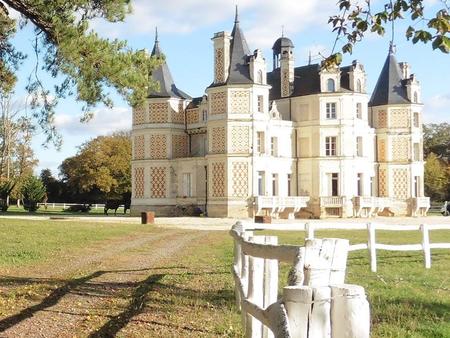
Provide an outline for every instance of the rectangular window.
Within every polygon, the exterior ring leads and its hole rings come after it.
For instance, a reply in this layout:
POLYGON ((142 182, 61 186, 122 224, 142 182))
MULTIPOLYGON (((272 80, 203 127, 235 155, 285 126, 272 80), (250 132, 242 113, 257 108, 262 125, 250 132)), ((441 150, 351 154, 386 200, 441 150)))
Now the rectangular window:
POLYGON ((258 171, 258 195, 260 196, 264 196, 265 194, 265 172, 263 171, 258 171))
POLYGON ((420 148, 419 143, 414 143, 414 161, 420 161, 420 148))
POLYGON ((182 178, 182 184, 183 192, 182 190, 183 196, 184 197, 192 197, 192 186, 191 177, 191 173, 183 173, 182 178))
POLYGON ((413 123, 414 127, 419 128, 419 114, 418 112, 414 112, 413 117, 414 121, 413 119, 413 123))
POLYGON ((208 116, 207 111, 206 109, 202 111, 202 121, 205 122, 207 121, 207 114, 208 116))
POLYGON ((361 103, 357 103, 356 106, 356 115, 358 119, 362 119, 362 105, 361 103))
POLYGON ((420 176, 414 176, 414 190, 415 194, 414 197, 420 197, 420 176))
POLYGON ((338 196, 339 192, 338 191, 338 173, 332 173, 331 176, 331 195, 334 196, 338 196))
POLYGON ((325 137, 325 155, 328 156, 336 156, 336 138, 335 136, 325 137))
POLYGON ((262 95, 258 95, 257 97, 258 111, 259 112, 264 112, 264 97, 262 95))
POLYGON ((265 151, 265 137, 264 132, 258 131, 257 134, 257 152, 261 154, 263 154, 265 151))
POLYGON ((362 176, 363 175, 362 173, 358 173, 357 176, 357 196, 361 196, 363 195, 362 176))
POLYGON ((276 157, 277 155, 278 157, 278 141, 277 137, 271 137, 271 155, 276 157))
POLYGON ((358 157, 362 157, 363 155, 363 140, 361 136, 358 136, 356 139, 356 153, 358 157))
POLYGON ((334 102, 330 103, 326 103, 326 118, 329 119, 336 119, 336 103, 334 102))
POLYGON ((291 183, 292 177, 291 179, 291 174, 288 174, 287 177, 287 195, 290 196, 291 196, 291 183))
POLYGON ((272 195, 274 196, 278 196, 278 174, 272 174, 272 195))

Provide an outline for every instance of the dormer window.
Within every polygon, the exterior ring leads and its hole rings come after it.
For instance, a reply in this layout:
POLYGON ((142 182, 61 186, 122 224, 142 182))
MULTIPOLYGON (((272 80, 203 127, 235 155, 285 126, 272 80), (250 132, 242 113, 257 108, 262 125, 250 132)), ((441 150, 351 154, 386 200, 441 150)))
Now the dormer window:
POLYGON ((334 92, 335 90, 335 81, 332 79, 328 79, 327 82, 327 91, 330 92, 334 92))
POLYGON ((413 103, 418 103, 418 96, 417 92, 414 92, 413 97, 413 103))
POLYGON ((262 70, 259 70, 258 72, 257 83, 259 84, 263 84, 263 74, 262 70))
POLYGON ((362 90, 362 86, 361 81, 359 78, 357 81, 357 87, 356 85, 357 89, 357 92, 360 92, 361 94, 362 90))

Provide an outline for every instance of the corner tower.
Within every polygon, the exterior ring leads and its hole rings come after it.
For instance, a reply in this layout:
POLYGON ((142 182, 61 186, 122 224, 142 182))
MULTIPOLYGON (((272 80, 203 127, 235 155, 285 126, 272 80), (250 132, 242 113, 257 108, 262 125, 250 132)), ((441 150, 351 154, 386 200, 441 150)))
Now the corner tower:
MULTIPOLYGON (((132 143, 132 190, 131 213, 136 214, 142 211, 153 210, 158 216, 171 215, 171 209, 176 205, 178 174, 172 165, 174 160, 188 155, 188 139, 185 129, 185 108, 191 99, 189 95, 178 89, 174 82, 168 66, 165 59, 160 66, 154 69, 150 77, 156 85, 149 90, 148 99, 144 105, 133 108, 132 143)), ((151 57, 161 60, 163 56, 158 37, 157 30, 151 57)))
POLYGON ((414 215, 419 204, 426 203, 428 199, 424 198, 424 170, 422 124, 422 110, 423 106, 420 100, 420 85, 415 76, 410 74, 409 67, 406 63, 398 63, 396 59, 392 44, 369 103, 372 125, 375 129, 376 135, 376 160, 378 184, 378 196, 391 198, 390 211, 397 215, 414 215))

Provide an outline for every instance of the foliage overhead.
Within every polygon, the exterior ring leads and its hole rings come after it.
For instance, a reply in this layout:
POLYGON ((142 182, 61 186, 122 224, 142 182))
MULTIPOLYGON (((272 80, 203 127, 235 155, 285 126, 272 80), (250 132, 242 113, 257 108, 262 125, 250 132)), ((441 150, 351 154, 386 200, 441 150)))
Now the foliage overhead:
POLYGON ((131 191, 131 144, 130 133, 126 132, 121 132, 108 136, 100 136, 87 142, 80 146, 78 153, 74 156, 64 160, 60 167, 60 172, 63 179, 71 188, 81 193, 97 189, 106 194, 112 196, 118 196, 126 192, 131 191))
POLYGON ((337 35, 334 47, 332 53, 324 62, 324 66, 328 68, 333 65, 340 64, 342 60, 342 53, 334 51, 338 41, 342 42, 341 51, 344 53, 351 53, 355 44, 362 40, 367 33, 371 32, 383 36, 386 30, 386 26, 392 24, 392 34, 394 34, 394 23, 402 19, 408 20, 408 27, 404 33, 407 39, 412 41, 415 45, 417 42, 430 43, 434 51, 437 49, 444 53, 450 53, 450 38, 449 34, 450 28, 450 8, 447 0, 442 0, 438 10, 430 16, 425 7, 432 5, 424 0, 387 0, 380 2, 368 0, 360 1, 338 0, 339 14, 330 17, 328 22, 332 25, 334 31, 337 35))
POLYGON ((33 0, 0 0, 0 92, 9 93, 14 87, 17 71, 25 55, 15 48, 12 39, 16 30, 30 24, 36 29, 33 44, 37 58, 35 70, 30 76, 27 89, 32 96, 32 106, 34 113, 47 136, 47 141, 52 141, 57 145, 61 142, 53 123, 57 99, 76 93, 76 99, 84 103, 84 116, 82 120, 87 121, 91 116, 90 109, 100 102, 110 107, 112 103, 109 89, 114 89, 125 98, 132 107, 144 102, 150 84, 148 75, 160 61, 150 57, 144 50, 133 51, 124 41, 102 38, 89 27, 89 22, 95 19, 102 19, 108 22, 116 22, 123 21, 126 15, 131 12, 130 0, 55 0, 51 1, 33 0), (47 87, 39 77, 41 69, 62 81, 52 89, 47 87), (22 14, 19 22, 11 17, 10 8, 22 14), (39 60, 43 60, 43 64, 39 64, 39 60))

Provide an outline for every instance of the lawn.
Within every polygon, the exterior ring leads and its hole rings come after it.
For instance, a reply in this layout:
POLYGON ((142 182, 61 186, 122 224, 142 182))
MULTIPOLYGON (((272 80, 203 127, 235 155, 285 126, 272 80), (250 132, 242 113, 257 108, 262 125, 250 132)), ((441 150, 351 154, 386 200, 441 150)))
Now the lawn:
MULTIPOLYGON (((81 216, 104 216, 104 207, 98 207, 96 209, 94 204, 89 212, 72 212, 64 210, 63 206, 55 206, 54 208, 50 202, 47 207, 41 206, 39 208, 36 212, 30 213, 21 206, 11 205, 6 212, 0 212, 0 215, 23 215, 30 214, 35 215, 58 216, 68 216, 72 215, 81 216)), ((117 209, 117 215, 115 216, 125 217, 129 216, 129 209, 125 215, 123 212, 123 205, 117 209)), ((115 210, 108 210, 108 215, 113 215, 115 210)), ((67 205, 66 209, 69 207, 67 205)))
MULTIPOLYGON (((117 337, 135 337, 176 336, 191 337, 204 336, 242 337, 239 315, 234 304, 234 284, 230 273, 233 256, 232 240, 226 231, 202 232, 158 229, 147 226, 127 224, 81 223, 70 221, 40 221, 0 220, 0 274, 4 278, 12 271, 40 271, 40 267, 60 263, 64 252, 70 251, 73 257, 82 257, 87 252, 102 251, 109 243, 113 247, 131 237, 168 236, 161 240, 168 247, 178 238, 195 234, 199 238, 191 241, 173 257, 160 260, 157 267, 147 269, 150 274, 141 283, 121 281, 110 285, 118 288, 108 293, 102 289, 102 297, 109 300, 97 309, 88 311, 85 303, 81 302, 82 314, 77 313, 78 317, 85 316, 81 326, 74 332, 74 336, 83 337, 89 332, 117 333, 117 337), (113 325, 104 321, 113 318, 119 320, 113 325)), ((423 266, 423 257, 420 252, 378 252, 378 273, 370 272, 367 251, 354 252, 349 255, 347 282, 364 286, 371 306, 372 337, 450 337, 450 250, 432 250, 432 269, 426 270, 423 266)), ((86 266, 80 270, 80 275, 67 274, 66 279, 48 280, 42 278, 18 285, 4 284, 0 276, 0 325, 3 318, 13 315, 22 308, 32 305, 44 298, 54 289, 78 283, 85 283, 85 277, 121 262, 127 266, 153 252, 157 253, 162 242, 125 250, 95 266, 86 266)), ((377 243, 420 243, 420 232, 389 232, 377 231, 377 243)), ((366 241, 366 231, 316 231, 316 237, 328 237, 349 238, 354 244, 366 241)), ((303 232, 277 232, 280 243, 303 244, 303 232)), ((432 231, 431 241, 450 242, 450 231, 432 231)), ((284 284, 288 266, 283 266, 280 276, 280 284, 284 284)), ((95 282, 87 288, 93 295, 100 282, 95 282)))

